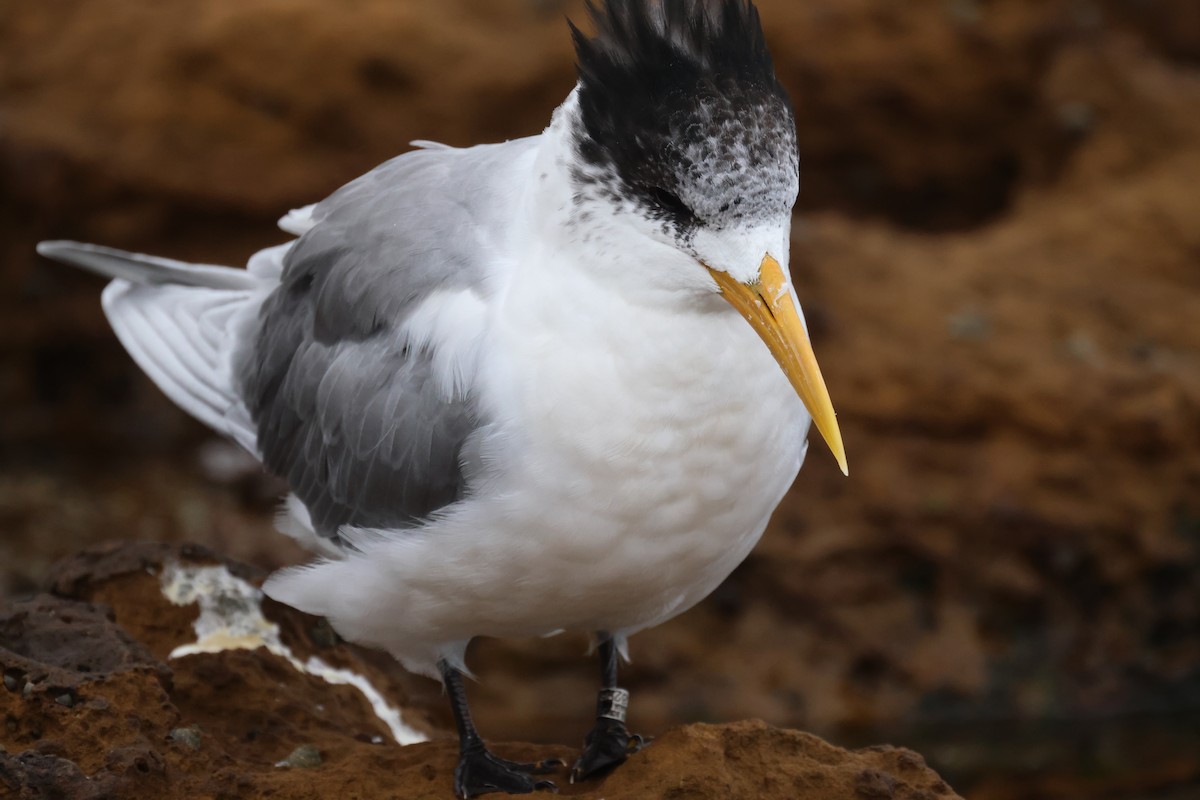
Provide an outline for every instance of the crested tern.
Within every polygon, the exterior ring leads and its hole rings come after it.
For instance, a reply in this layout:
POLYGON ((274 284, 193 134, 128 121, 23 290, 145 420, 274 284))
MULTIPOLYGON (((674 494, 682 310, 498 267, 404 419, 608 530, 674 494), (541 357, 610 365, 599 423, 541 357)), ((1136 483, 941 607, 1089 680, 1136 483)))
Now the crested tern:
POLYGON ((268 596, 328 620, 348 640, 387 650, 407 668, 445 682, 462 742, 454 788, 459 796, 553 788, 538 776, 552 765, 511 763, 489 752, 471 720, 463 686, 465 648, 474 636, 519 637, 580 630, 597 637, 602 666, 597 718, 570 778, 585 779, 618 765, 642 743, 624 724, 628 693, 617 685, 617 663, 630 635, 673 617, 702 600, 748 555, 802 464, 812 421, 846 472, 841 436, 788 270, 791 213, 800 186, 794 111, 775 74, 755 6, 748 0, 612 0, 590 9, 592 36, 572 25, 579 80, 540 136, 461 149, 423 143, 279 222, 295 239, 252 255, 245 269, 198 265, 67 241, 42 242, 39 253, 113 278, 101 296, 114 332, 141 368, 178 406, 251 452, 290 485, 280 527, 320 555, 313 563, 277 571, 263 587, 268 596))

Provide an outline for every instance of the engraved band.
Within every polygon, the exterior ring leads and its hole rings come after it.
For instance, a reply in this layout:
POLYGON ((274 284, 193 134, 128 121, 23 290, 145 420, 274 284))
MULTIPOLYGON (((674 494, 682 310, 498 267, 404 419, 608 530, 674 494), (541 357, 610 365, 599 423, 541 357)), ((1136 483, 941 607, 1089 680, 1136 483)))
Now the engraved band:
POLYGON ((622 688, 609 688, 600 690, 598 697, 597 712, 598 718, 604 718, 622 722, 626 722, 626 714, 629 702, 629 691, 622 688))

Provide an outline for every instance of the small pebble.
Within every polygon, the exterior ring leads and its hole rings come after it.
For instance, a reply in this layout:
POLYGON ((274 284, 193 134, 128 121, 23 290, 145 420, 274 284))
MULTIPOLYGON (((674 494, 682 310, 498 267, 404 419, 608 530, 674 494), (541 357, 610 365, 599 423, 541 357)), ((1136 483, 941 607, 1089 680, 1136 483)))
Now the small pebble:
POLYGON ((315 645, 322 648, 326 648, 336 646, 339 640, 337 634, 326 618, 321 618, 318 623, 309 630, 310 637, 315 645))
POLYGON ((949 334, 956 339, 970 341, 982 341, 988 338, 992 331, 991 323, 988 317, 976 310, 964 310, 949 317, 947 324, 949 334))
POLYGON ((322 762, 320 752, 317 747, 310 745, 302 745, 293 750, 284 762, 279 762, 278 766, 287 766, 299 768, 314 768, 320 766, 322 762))
POLYGON ((1078 361, 1097 366, 1101 360, 1100 349, 1094 339, 1087 333, 1083 331, 1076 331, 1069 335, 1064 344, 1068 355, 1078 361))
POLYGON ((201 746, 201 732, 199 726, 193 725, 192 726, 175 728, 169 733, 172 740, 194 751, 199 750, 201 746))
POLYGON ((17 691, 20 686, 20 681, 15 675, 5 674, 3 678, 3 682, 6 689, 13 692, 17 691))
POLYGON ((76 699, 72 693, 68 692, 61 693, 55 697, 55 702, 70 709, 75 705, 76 699))

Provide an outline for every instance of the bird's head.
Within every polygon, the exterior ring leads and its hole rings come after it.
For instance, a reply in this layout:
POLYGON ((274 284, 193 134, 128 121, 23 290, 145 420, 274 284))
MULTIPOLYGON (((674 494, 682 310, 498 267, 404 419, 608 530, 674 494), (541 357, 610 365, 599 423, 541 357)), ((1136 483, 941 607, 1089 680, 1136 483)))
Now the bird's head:
POLYGON ((748 0, 608 0, 602 8, 588 5, 595 33, 590 38, 572 24, 579 72, 573 179, 581 196, 605 201, 629 231, 665 243, 689 258, 671 261, 677 278, 704 291, 719 292, 760 335, 800 396, 845 473, 847 464, 835 414, 810 344, 788 272, 791 211, 800 187, 794 111, 776 76, 755 6, 748 0))

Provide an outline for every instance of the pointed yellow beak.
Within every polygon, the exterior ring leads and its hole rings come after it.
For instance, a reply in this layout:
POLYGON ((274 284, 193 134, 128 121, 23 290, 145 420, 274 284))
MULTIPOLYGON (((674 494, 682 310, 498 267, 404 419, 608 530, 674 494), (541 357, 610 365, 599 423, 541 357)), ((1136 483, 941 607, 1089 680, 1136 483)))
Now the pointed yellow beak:
POLYGON ((720 288, 723 296, 750 324, 763 340, 797 392, 844 474, 848 476, 848 468, 840 431, 828 392, 783 269, 773 257, 767 254, 762 261, 758 279, 748 284, 738 281, 726 273, 706 266, 720 288))

